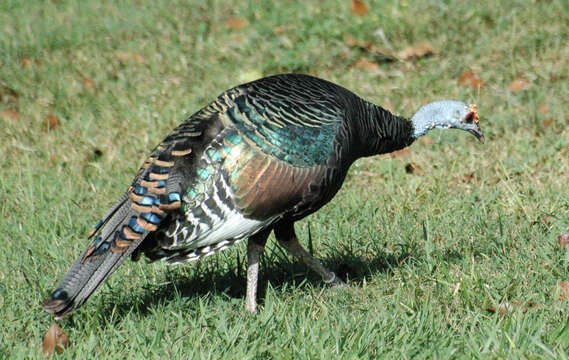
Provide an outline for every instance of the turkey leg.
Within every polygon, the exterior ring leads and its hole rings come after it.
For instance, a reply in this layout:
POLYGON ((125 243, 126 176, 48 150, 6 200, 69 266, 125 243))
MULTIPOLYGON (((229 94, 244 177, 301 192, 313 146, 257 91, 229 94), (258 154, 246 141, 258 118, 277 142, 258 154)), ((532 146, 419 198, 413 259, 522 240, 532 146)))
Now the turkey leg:
POLYGON ((252 236, 248 239, 247 254, 248 261, 247 276, 246 299, 246 307, 249 312, 253 314, 257 313, 257 291, 258 285, 259 263, 259 258, 264 250, 266 241, 270 233, 271 229, 264 230, 252 236))
POLYGON ((294 226, 293 223, 280 223, 274 229, 276 238, 279 243, 283 247, 294 256, 300 259, 310 268, 319 274, 325 283, 336 285, 344 285, 343 281, 337 277, 335 273, 326 268, 305 249, 303 247, 299 242, 294 230, 294 226))

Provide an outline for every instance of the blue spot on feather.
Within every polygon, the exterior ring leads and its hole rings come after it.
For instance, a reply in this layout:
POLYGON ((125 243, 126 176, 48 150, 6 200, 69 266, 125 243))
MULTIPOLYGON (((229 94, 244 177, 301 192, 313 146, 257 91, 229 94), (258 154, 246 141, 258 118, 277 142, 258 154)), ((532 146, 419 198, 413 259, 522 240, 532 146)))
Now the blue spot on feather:
POLYGON ((159 224, 161 220, 156 214, 148 212, 149 213, 143 213, 142 212, 141 217, 147 221, 157 225, 158 224, 159 224))
POLYGON ((146 231, 141 227, 139 226, 137 222, 137 219, 134 215, 129 221, 128 226, 134 231, 138 233, 143 233, 146 231))
POLYGON ((110 245, 110 243, 108 242, 104 242, 94 253, 93 251, 93 255, 96 256, 100 255, 104 253, 109 249, 110 245))
POLYGON ((237 145, 238 144, 242 141, 242 137, 238 134, 235 132, 231 132, 226 136, 227 140, 231 142, 233 145, 237 145))
POLYGON ((181 201, 181 197, 179 193, 175 192, 173 192, 168 194, 169 201, 172 202, 181 201))
POLYGON ((142 205, 153 205, 154 201, 154 198, 149 196, 145 196, 140 203, 142 205))
POLYGON ((209 171, 207 169, 201 168, 199 168, 196 170, 198 175, 202 180, 206 180, 211 175, 209 171))
POLYGON ((137 184, 134 190, 134 193, 138 195, 144 195, 146 193, 147 189, 145 187, 138 185, 137 184))
POLYGON ((64 300, 68 298, 68 294, 67 291, 64 290, 60 288, 56 290, 55 291, 51 296, 51 299, 58 300, 64 300))
POLYGON ((196 198, 197 196, 197 192, 195 190, 191 189, 189 189, 187 193, 188 196, 192 199, 196 198))
POLYGON ((124 232, 124 228, 128 225, 124 225, 121 227, 121 231, 119 233, 119 237, 124 240, 131 241, 132 241, 132 240, 128 238, 124 232))
POLYGON ((211 160, 215 162, 221 159, 221 155, 219 151, 211 148, 207 150, 207 153, 211 160))

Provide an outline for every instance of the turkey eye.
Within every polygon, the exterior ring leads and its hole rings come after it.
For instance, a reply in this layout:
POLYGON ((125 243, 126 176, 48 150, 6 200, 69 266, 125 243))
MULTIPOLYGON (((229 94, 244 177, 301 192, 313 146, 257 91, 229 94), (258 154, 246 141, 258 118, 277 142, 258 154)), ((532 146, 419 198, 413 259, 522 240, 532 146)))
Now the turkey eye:
POLYGON ((474 112, 469 112, 466 116, 464 120, 467 123, 472 123, 474 118, 474 112))

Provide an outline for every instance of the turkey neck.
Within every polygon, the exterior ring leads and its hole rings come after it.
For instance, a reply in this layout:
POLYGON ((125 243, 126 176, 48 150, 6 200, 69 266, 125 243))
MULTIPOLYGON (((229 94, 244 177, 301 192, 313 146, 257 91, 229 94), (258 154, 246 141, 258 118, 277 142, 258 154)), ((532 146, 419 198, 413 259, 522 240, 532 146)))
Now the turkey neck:
POLYGON ((354 141, 359 152, 358 157, 363 157, 388 153, 398 150, 410 145, 415 139, 413 137, 413 125, 411 121, 406 118, 395 115, 379 106, 378 106, 363 100, 362 106, 358 110, 359 114, 354 114, 355 124, 357 128, 357 137, 354 141))

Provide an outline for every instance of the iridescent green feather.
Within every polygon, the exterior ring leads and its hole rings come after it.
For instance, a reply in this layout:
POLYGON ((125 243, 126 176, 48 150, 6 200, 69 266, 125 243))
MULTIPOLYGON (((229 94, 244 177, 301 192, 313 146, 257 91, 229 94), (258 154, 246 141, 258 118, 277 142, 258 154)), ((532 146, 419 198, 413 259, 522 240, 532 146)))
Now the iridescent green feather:
MULTIPOLYGON (((303 118, 298 118, 293 124, 290 120, 284 122, 286 126, 282 126, 284 118, 281 111, 279 116, 274 121, 270 120, 277 116, 273 110, 271 115, 268 109, 262 106, 260 102, 249 102, 246 96, 241 96, 234 99, 235 106, 228 109, 226 113, 230 120, 241 133, 253 142, 265 153, 294 166, 307 167, 318 165, 325 165, 333 151, 333 142, 341 122, 339 118, 336 122, 319 124, 321 126, 307 126, 302 122, 303 118)), ((307 122, 315 122, 319 118, 309 118, 307 122)))

